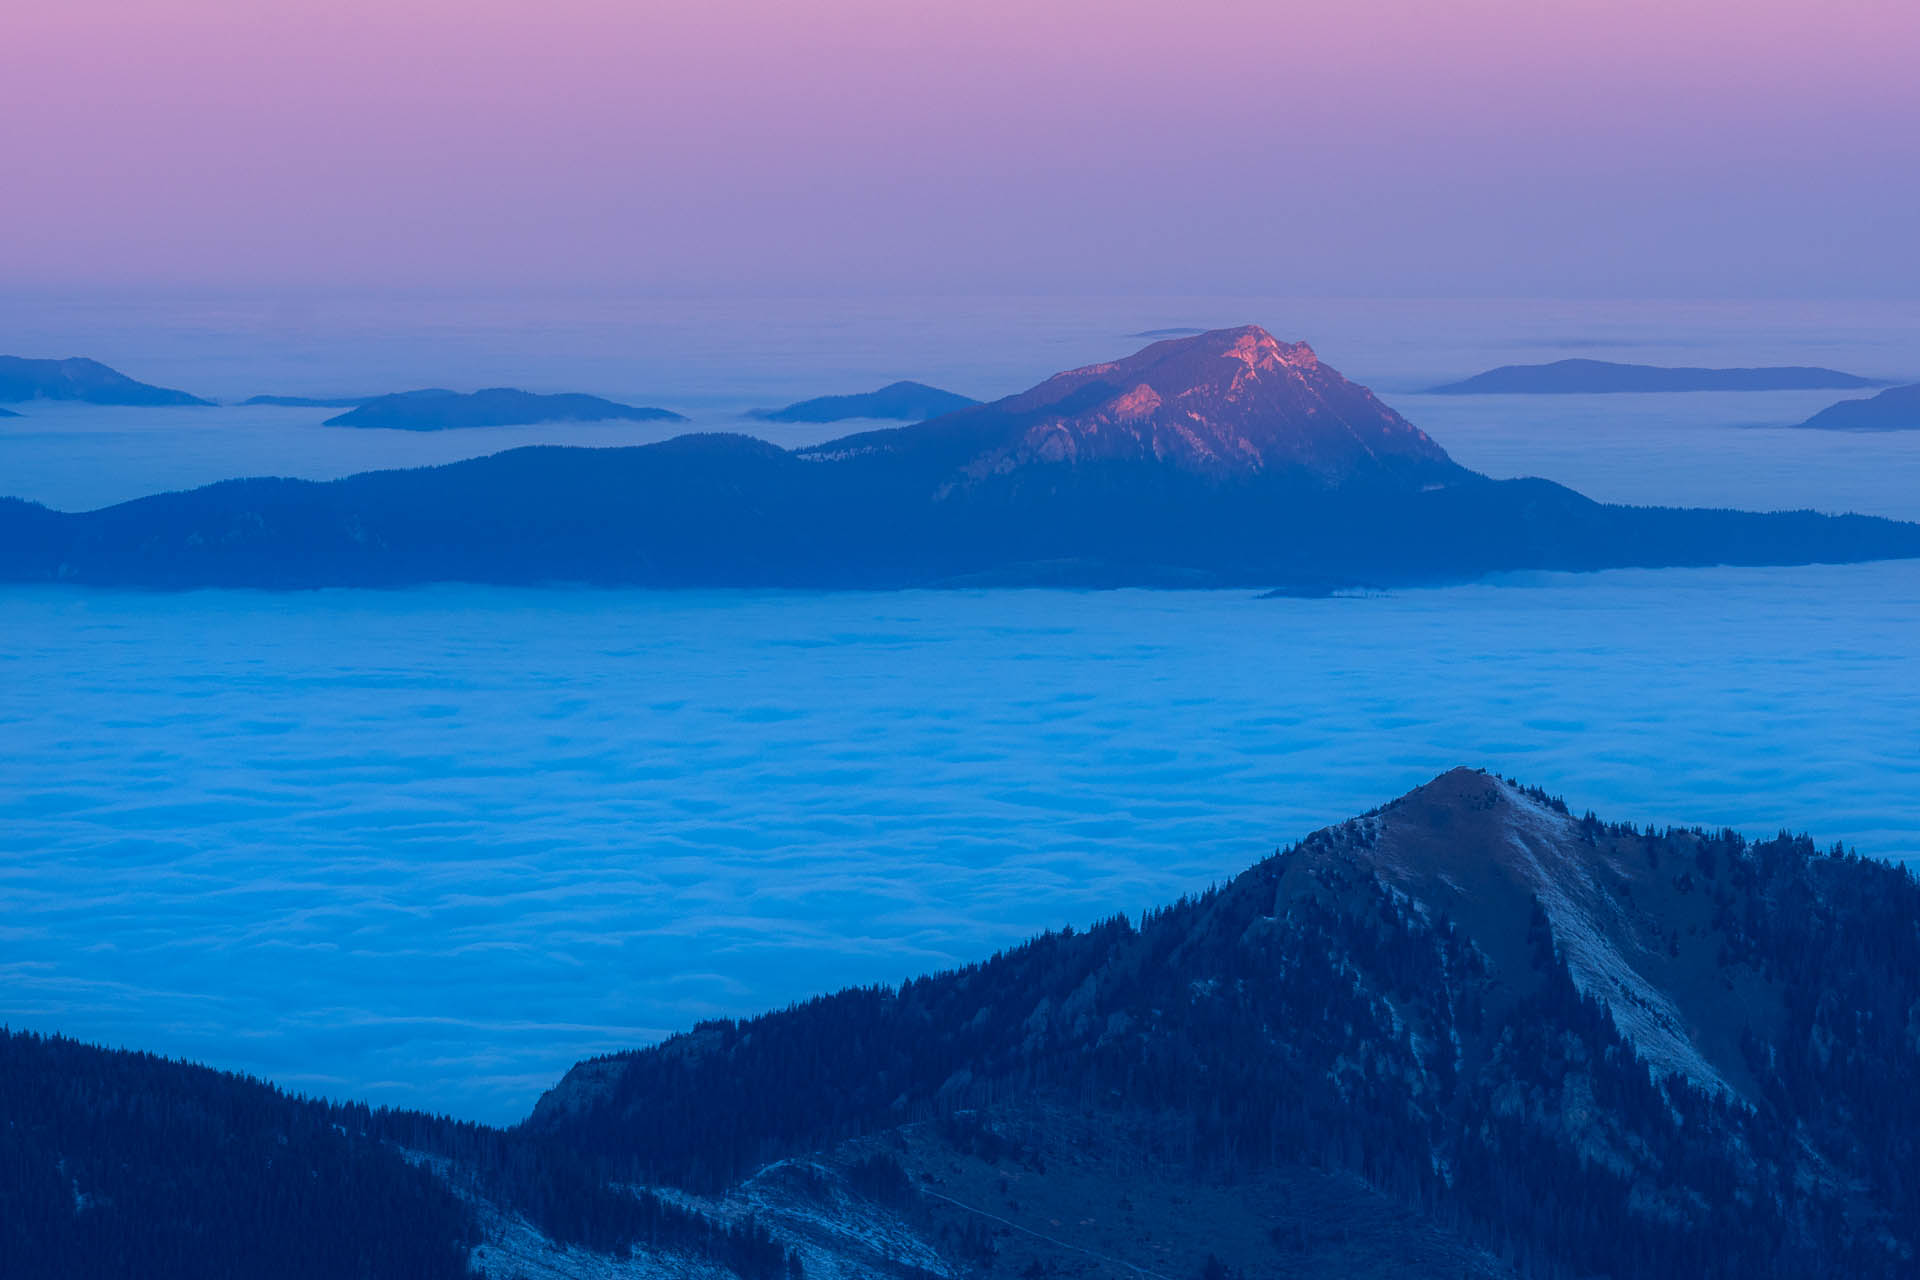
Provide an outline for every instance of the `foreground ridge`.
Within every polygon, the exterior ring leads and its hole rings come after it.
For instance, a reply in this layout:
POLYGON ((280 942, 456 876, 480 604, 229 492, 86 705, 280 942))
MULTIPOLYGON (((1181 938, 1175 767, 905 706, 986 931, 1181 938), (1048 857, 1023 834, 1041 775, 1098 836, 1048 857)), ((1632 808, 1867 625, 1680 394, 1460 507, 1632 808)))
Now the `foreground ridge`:
POLYGON ((489 1275, 1160 1275, 1236 1274, 1470 1276, 1896 1276, 1913 1266, 1920 1198, 1910 1170, 1920 1105, 1907 1084, 1920 1068, 1920 888, 1908 872, 1789 836, 1752 844, 1736 834, 1612 825, 1494 775, 1458 768, 1374 812, 1316 833, 1213 890, 1142 915, 1045 935, 976 965, 890 987, 854 989, 744 1021, 712 1021, 654 1047, 582 1062, 511 1132, 407 1113, 303 1102, 227 1075, 25 1036, 3 1041, 7 1133, 31 1135, 7 1176, 30 1179, 33 1223, 78 1224, 39 1234, 51 1274, 87 1274, 89 1241, 121 1238, 162 1259, 217 1221, 234 1264, 153 1274, 298 1274, 276 1254, 350 1209, 352 1188, 385 1187, 392 1214, 357 1217, 344 1238, 380 1274, 445 1274, 470 1263, 489 1275), (312 1194, 265 1218, 235 1191, 264 1158, 313 1165, 312 1194), (164 1101, 176 1134, 89 1120, 133 1097, 164 1101))

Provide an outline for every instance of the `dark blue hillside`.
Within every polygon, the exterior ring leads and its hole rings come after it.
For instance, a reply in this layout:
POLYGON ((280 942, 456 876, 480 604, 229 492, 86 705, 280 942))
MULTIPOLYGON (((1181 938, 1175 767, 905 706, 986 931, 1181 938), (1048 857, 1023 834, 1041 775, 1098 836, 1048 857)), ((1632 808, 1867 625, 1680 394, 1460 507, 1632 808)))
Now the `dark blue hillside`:
POLYGON ((1064 373, 1027 392, 911 427, 867 432, 793 453, 745 436, 695 435, 629 449, 529 448, 434 468, 365 474, 329 483, 244 479, 69 516, 10 502, 0 506, 0 576, 13 581, 65 581, 157 587, 390 585, 431 582, 882 588, 993 582, 1321 588, 1456 581, 1505 570, 1840 562, 1920 556, 1920 525, 1854 516, 1611 507, 1544 480, 1493 481, 1458 465, 1429 437, 1299 344, 1283 344, 1253 327, 1158 343, 1123 361, 1064 373))

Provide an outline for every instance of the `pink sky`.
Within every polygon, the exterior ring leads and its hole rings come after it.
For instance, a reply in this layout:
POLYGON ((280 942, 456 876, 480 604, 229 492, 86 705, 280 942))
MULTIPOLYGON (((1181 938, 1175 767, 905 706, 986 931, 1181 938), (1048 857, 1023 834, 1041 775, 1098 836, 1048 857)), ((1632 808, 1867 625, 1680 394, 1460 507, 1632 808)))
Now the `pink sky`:
POLYGON ((0 49, 1 285, 582 286, 683 291, 918 291, 1920 296, 1920 4, 1909 0, 1318 0, 1310 5, 1240 0, 545 0, 62 0, 10 12, 0 49))

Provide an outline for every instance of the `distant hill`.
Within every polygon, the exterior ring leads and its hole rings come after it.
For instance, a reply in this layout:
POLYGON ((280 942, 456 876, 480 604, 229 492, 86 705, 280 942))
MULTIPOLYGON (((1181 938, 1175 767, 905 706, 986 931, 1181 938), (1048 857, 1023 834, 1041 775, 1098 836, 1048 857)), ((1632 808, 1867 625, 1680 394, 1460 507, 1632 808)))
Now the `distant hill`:
MULTIPOLYGON (((793 452, 743 435, 688 435, 654 445, 614 449, 533 447, 426 469, 364 474, 336 481, 239 480, 74 515, 0 501, 0 579, 135 584, 153 587, 375 585, 433 581, 864 588, 1001 583, 1250 587, 1299 591, 1453 581, 1504 570, 1829 562, 1920 556, 1920 526, 1865 517, 1604 506, 1545 480, 1495 481, 1462 467, 1425 433, 1299 345, 1249 327, 1156 343, 1124 359, 1062 373, 1022 393, 911 426, 870 430, 793 452)), ((363 422, 379 401, 342 416, 363 422)), ((405 397, 394 411, 420 425, 405 397)))
POLYGON ((583 394, 536 394, 510 388, 493 388, 465 394, 442 389, 430 389, 375 397, 357 402, 352 410, 325 420, 324 425, 425 431, 519 425, 561 421, 684 421, 683 416, 664 409, 631 406, 583 394))
POLYGON ((257 395, 240 402, 246 406, 306 407, 319 408, 341 408, 356 407, 376 398, 372 396, 334 397, 314 397, 263 395, 257 395))
POLYGON ((888 985, 846 990, 755 1017, 707 1021, 656 1045, 579 1062, 514 1129, 289 1097, 258 1081, 62 1040, 0 1031, 0 1249, 8 1280, 108 1276, 185 1277, 541 1277, 943 1280, 1031 1276, 1384 1280, 1846 1280, 1910 1277, 1920 1232, 1914 1145, 1920 1130, 1920 886, 1908 871, 1787 835, 1755 844, 1730 831, 1646 829, 1576 815, 1541 791, 1459 768, 1372 812, 1313 834, 1213 889, 1155 909, 1041 936, 971 965, 888 985))
POLYGON ((819 397, 772 410, 755 410, 750 416, 763 420, 794 423, 822 423, 856 419, 888 419, 908 421, 923 421, 979 403, 967 397, 913 381, 898 381, 868 393, 819 397))
POLYGON ((1584 359, 1568 359, 1545 364, 1503 366, 1470 378, 1430 389, 1430 394, 1547 394, 1722 391, 1763 391, 1869 387, 1877 384, 1873 380, 1818 367, 1779 367, 1714 369, 1623 364, 1584 359))
POLYGON ((36 359, 0 355, 0 401, 19 402, 40 399, 82 402, 103 405, 149 406, 208 405, 209 401, 179 391, 140 383, 96 361, 86 358, 36 359))
POLYGON ((1920 384, 1890 388, 1868 399, 1841 401, 1817 413, 1799 425, 1808 428, 1832 430, 1867 431, 1920 430, 1920 384))

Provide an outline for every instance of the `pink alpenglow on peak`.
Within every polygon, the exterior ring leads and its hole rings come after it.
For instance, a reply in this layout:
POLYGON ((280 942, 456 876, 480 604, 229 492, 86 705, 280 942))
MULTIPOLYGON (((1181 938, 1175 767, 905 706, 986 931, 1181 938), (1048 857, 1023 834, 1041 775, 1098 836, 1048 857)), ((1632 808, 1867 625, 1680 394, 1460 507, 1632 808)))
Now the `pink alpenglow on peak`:
POLYGON ((1025 424, 1018 436, 976 458, 968 470, 977 477, 1033 462, 1085 462, 1151 459, 1198 471, 1226 474, 1293 468, 1334 484, 1367 477, 1368 473, 1454 468, 1442 447, 1367 391, 1322 362, 1306 343, 1282 343, 1261 327, 1250 325, 1157 342, 1124 359, 1063 372, 1028 391, 979 410, 983 417, 1017 415, 1025 424))

